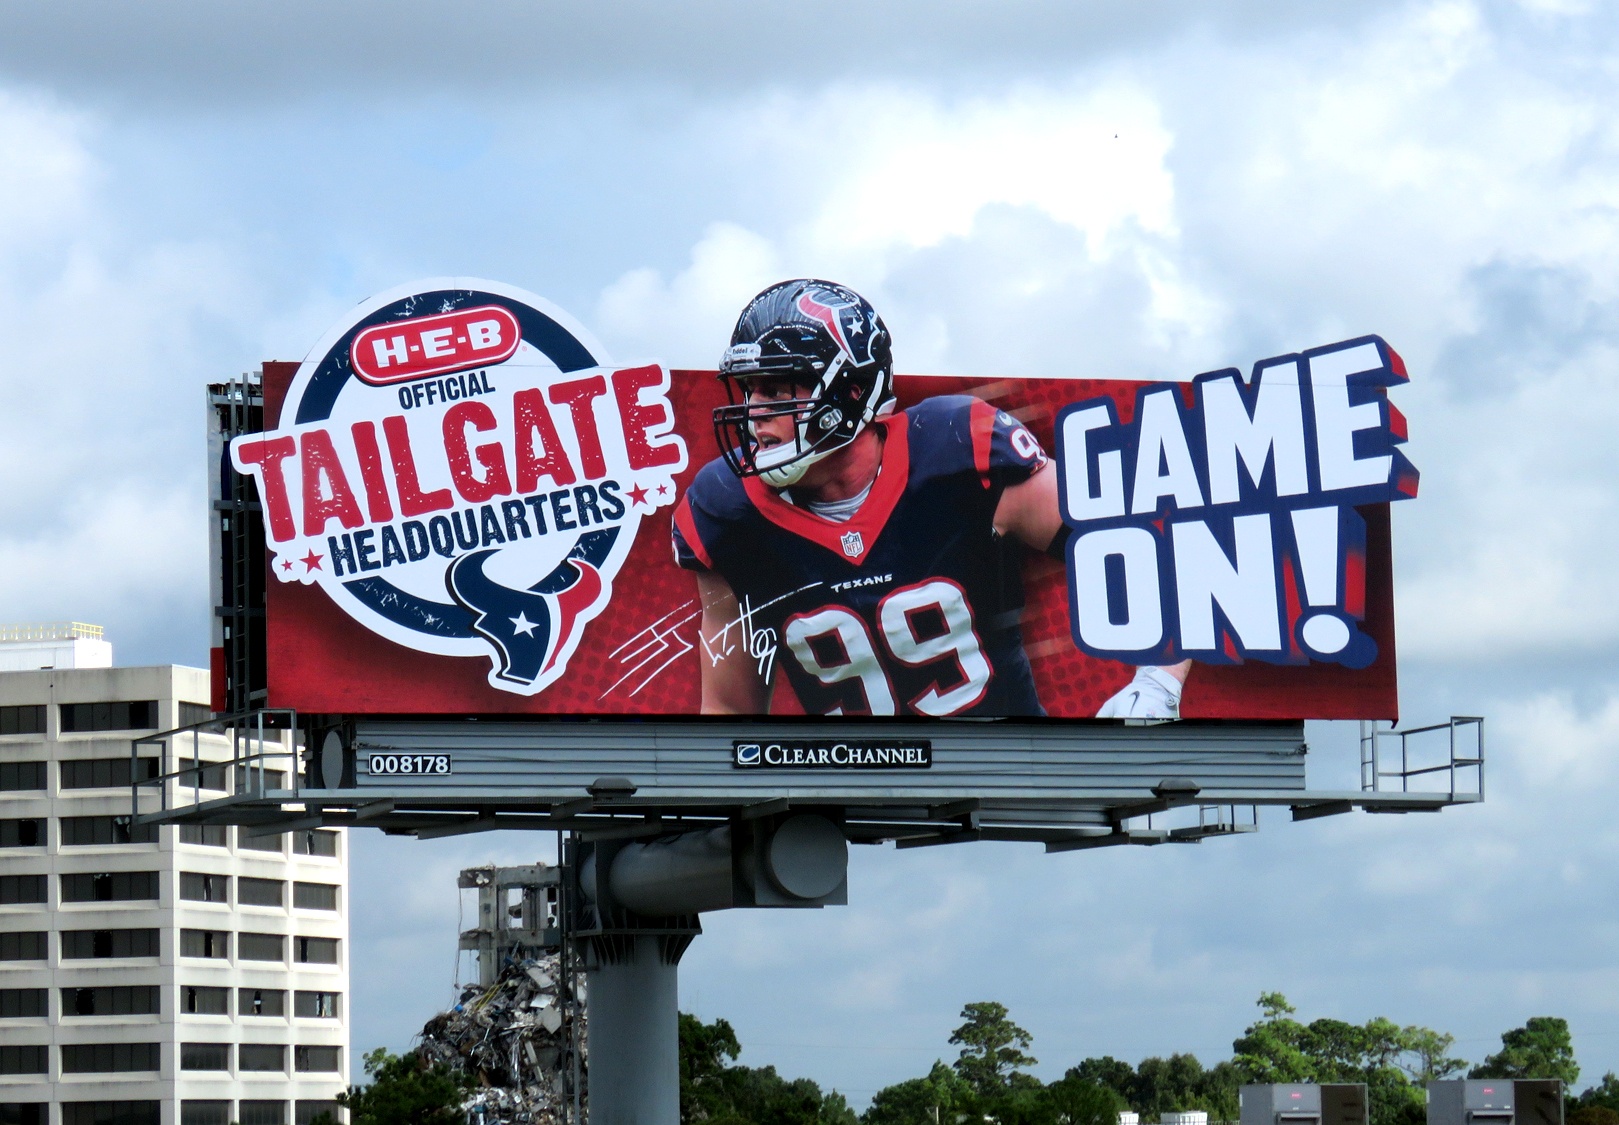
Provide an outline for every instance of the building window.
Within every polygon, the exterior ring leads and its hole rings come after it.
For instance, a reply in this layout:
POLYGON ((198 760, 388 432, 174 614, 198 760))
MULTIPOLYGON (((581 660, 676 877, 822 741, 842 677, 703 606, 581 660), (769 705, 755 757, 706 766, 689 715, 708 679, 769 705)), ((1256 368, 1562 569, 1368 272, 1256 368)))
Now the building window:
POLYGON ((100 986, 61 989, 63 1017, 79 1016, 139 1015, 156 1014, 160 1012, 159 986, 100 986))
POLYGON ((12 989, 0 989, 0 1018, 21 1018, 44 1017, 48 1015, 48 1003, 47 990, 43 988, 14 988, 12 989))
POLYGON ((181 934, 181 955, 191 957, 225 959, 229 958, 230 934, 225 932, 188 929, 182 929, 181 934))
POLYGON ((286 1116, 286 1103, 279 1101, 243 1100, 239 1104, 238 1125, 287 1125, 286 1116))
POLYGON ((64 903, 73 902, 156 900, 159 896, 158 873, 154 871, 134 871, 128 872, 62 874, 61 878, 61 899, 64 903))
POLYGON ((268 961, 280 962, 285 960, 285 939, 284 935, 249 932, 238 933, 238 959, 243 960, 268 961))
POLYGON ((0 1125, 48 1125, 48 1103, 34 1103, 0 1102, 0 1125))
POLYGON ((63 1073, 110 1073, 156 1071, 160 1069, 160 1045, 156 1043, 107 1043, 103 1044, 65 1044, 60 1047, 63 1073))
POLYGON ((47 845, 47 837, 46 820, 38 818, 0 818, 0 847, 42 847, 47 845))
POLYGON ((284 905, 285 884, 279 880, 273 880, 244 877, 239 879, 238 894, 238 905, 255 905, 279 907, 284 905))
POLYGON ((111 930, 78 930, 60 932, 62 959, 157 957, 159 953, 159 931, 155 929, 115 929, 111 930))
POLYGON ((221 987, 183 985, 181 989, 181 997, 182 1011, 189 1014, 227 1015, 229 1006, 229 989, 221 987))
POLYGON ((44 874, 34 875, 8 875, 0 876, 0 905, 43 903, 47 901, 47 880, 44 874))
POLYGON ((295 1046, 294 1051, 295 1070, 299 1072, 336 1073, 340 1070, 340 1062, 341 1048, 337 1046, 295 1046))
POLYGON ((132 780, 149 781, 159 776, 160 766, 158 757, 138 758, 138 769, 132 770, 131 758, 126 757, 66 760, 59 763, 61 789, 110 788, 131 786, 132 780))
POLYGON ((282 840, 284 834, 278 833, 263 835, 249 835, 245 829, 238 833, 238 845, 239 849, 280 853, 284 850, 282 840))
POLYGON ((180 872, 180 896, 182 900, 228 904, 230 876, 212 873, 180 872))
MULTIPOLYGON (((317 1117, 325 1113, 333 1123, 341 1121, 341 1108, 336 1101, 326 1100, 298 1100, 295 1104, 295 1125, 312 1125, 317 1117)), ((6 1125, 3 1121, 0 1125, 6 1125)))
POLYGON ((294 906, 301 909, 336 911, 338 907, 338 886, 319 883, 294 882, 294 906))
POLYGON ((208 704, 179 701, 178 706, 178 718, 180 727, 185 727, 208 721, 212 716, 213 712, 208 704))
POLYGON ((220 763, 213 763, 203 760, 199 768, 196 758, 186 757, 180 759, 180 770, 177 784, 185 788, 198 788, 223 792, 228 790, 228 765, 220 763))
POLYGON ((299 936, 294 939, 295 961, 299 963, 328 964, 338 964, 338 939, 299 936))
POLYGON ((238 992, 238 1014, 244 1016, 281 1017, 285 1015, 285 991, 270 989, 240 988, 238 992))
POLYGON ((186 844, 223 848, 228 847, 228 827, 223 825, 182 824, 179 828, 179 842, 186 844))
POLYGON ((0 791, 15 791, 44 790, 46 786, 45 779, 45 762, 41 760, 33 761, 16 761, 0 762, 0 791))
POLYGON ((336 857, 339 835, 336 831, 325 829, 308 829, 292 833, 294 844, 294 853, 299 855, 329 857, 336 857))
POLYGON ((31 960, 46 960, 46 933, 41 931, 0 932, 0 961, 31 960))
POLYGON ((334 992, 308 991, 299 991, 294 994, 294 1015, 303 1018, 339 1018, 339 994, 334 992))
MULTIPOLYGON (((240 1071, 285 1071, 285 1046, 276 1044, 250 1044, 244 1043, 238 1047, 238 1065, 240 1071)), ((247 1125, 244 1119, 241 1125, 247 1125)))
POLYGON ((127 816, 90 816, 61 818, 62 846, 84 846, 157 843, 157 824, 133 824, 132 818, 127 816))
POLYGON ((195 1071, 229 1071, 231 1049, 229 1044, 215 1043, 181 1043, 180 1048, 180 1069, 195 1071))
POLYGON ((45 734, 45 713, 46 709, 44 705, 10 705, 0 707, 0 735, 33 734, 45 734))
POLYGON ((144 1101, 62 1102, 61 1107, 61 1125, 160 1125, 161 1119, 160 1101, 144 1101))
POLYGON ((181 1104, 179 1125, 230 1125, 232 1118, 230 1100, 183 1100, 181 1104))
POLYGON ((158 709, 156 701, 125 701, 127 702, 73 703, 60 705, 61 730, 65 733, 77 733, 122 730, 156 730, 158 709))
POLYGON ((276 790, 286 789, 286 773, 281 770, 266 768, 254 764, 241 766, 237 774, 237 792, 240 793, 276 790))
POLYGON ((0 1075, 46 1074, 48 1069, 48 1047, 44 1045, 8 1045, 0 1044, 0 1075))

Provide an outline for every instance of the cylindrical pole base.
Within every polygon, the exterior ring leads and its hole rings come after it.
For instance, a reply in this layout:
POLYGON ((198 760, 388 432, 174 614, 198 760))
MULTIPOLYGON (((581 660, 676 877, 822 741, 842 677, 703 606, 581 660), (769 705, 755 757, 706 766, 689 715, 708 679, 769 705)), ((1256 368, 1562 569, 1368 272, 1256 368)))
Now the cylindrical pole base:
POLYGON ((679 1125, 679 1095, 677 965, 664 962, 656 935, 628 938, 628 955, 603 964, 588 975, 589 1039, 589 1088, 591 1125, 679 1125))

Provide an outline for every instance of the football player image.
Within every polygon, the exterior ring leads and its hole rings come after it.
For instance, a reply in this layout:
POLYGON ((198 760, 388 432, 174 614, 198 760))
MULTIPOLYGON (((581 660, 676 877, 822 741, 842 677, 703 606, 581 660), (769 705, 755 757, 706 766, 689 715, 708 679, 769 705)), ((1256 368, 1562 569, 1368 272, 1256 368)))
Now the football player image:
MULTIPOLYGON (((673 529, 676 560, 695 573, 702 609, 702 711, 706 714, 766 714, 774 675, 782 670, 805 713, 827 715, 1042 716, 1019 622, 1024 605, 1020 554, 1026 550, 1060 552, 1065 539, 1055 467, 1032 433, 1010 415, 970 395, 941 395, 896 412, 890 332, 867 300, 840 284, 799 278, 769 287, 744 307, 719 367, 731 403, 713 411, 720 456, 701 470, 676 507, 673 529)), ((1175 718, 1188 664, 1143 669, 1098 712, 1101 718, 1175 718)))

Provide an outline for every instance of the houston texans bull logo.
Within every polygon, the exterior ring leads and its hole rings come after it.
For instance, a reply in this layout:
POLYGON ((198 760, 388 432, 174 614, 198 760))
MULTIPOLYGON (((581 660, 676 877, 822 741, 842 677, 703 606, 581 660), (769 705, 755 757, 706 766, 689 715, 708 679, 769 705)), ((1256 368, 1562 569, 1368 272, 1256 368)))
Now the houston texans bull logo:
POLYGON ((825 325, 848 362, 858 367, 870 363, 870 349, 874 326, 867 321, 866 315, 855 301, 849 301, 829 304, 818 301, 806 293, 798 297, 797 306, 801 312, 825 325))
POLYGON ((643 518, 675 500, 674 476, 688 464, 685 443, 675 432, 666 371, 659 366, 614 367, 594 340, 566 314, 531 294, 491 282, 451 279, 421 282, 375 297, 330 331, 300 367, 287 392, 277 429, 236 438, 229 452, 236 470, 257 480, 276 579, 318 585, 348 614, 377 634, 421 652, 489 659, 491 686, 520 694, 537 694, 563 674, 590 621, 602 612, 643 518))

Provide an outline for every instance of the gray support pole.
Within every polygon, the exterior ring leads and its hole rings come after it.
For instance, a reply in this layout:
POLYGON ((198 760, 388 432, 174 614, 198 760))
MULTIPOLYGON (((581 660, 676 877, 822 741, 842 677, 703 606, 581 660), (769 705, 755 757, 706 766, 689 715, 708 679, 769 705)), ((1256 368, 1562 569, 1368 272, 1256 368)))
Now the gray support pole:
POLYGON ((658 936, 640 935, 623 939, 612 962, 603 957, 601 965, 588 974, 590 1125, 679 1125, 677 965, 663 960, 658 936))

